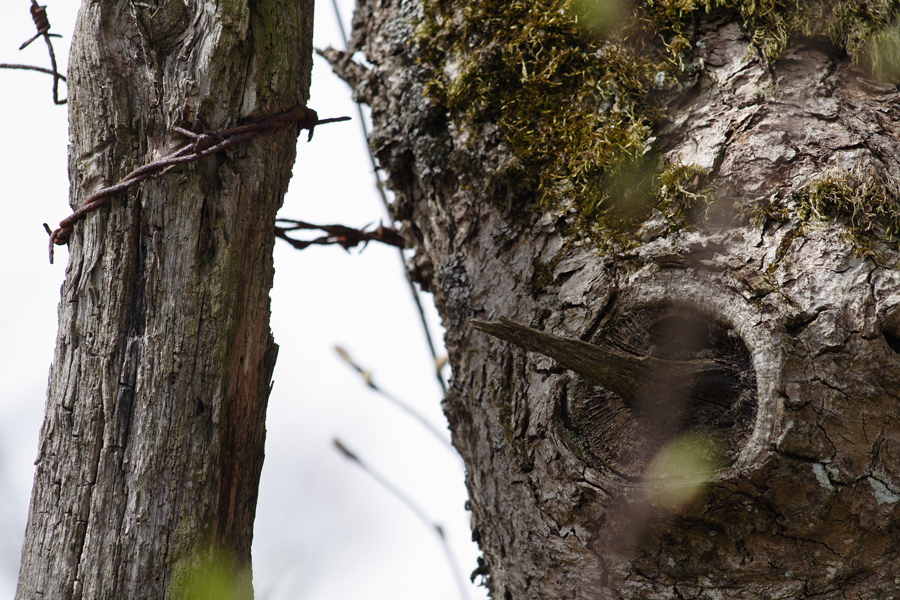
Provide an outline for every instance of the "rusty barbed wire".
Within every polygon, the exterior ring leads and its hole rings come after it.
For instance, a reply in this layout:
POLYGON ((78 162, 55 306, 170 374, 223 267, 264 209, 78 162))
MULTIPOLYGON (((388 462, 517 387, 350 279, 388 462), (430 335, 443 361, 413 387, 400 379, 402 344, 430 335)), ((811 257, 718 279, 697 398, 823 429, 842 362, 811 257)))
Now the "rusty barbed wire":
POLYGON ((54 37, 62 37, 60 34, 49 34, 50 24, 46 12, 47 6, 42 6, 37 4, 36 0, 32 0, 32 5, 30 9, 31 15, 37 29, 37 33, 27 41, 20 45, 19 50, 23 50, 41 35, 48 35, 54 37))
POLYGON ((392 227, 386 227, 379 224, 374 230, 367 230, 368 226, 362 229, 358 229, 342 225, 317 225, 293 219, 283 218, 276 218, 275 236, 287 242, 297 249, 302 250, 312 245, 339 245, 346 250, 371 241, 376 241, 403 249, 406 245, 400 232, 392 227), (310 240, 301 240, 289 237, 288 232, 300 230, 319 230, 325 232, 323 236, 310 240), (278 223, 289 224, 288 226, 279 226, 278 223))
POLYGON ((319 119, 316 111, 302 105, 298 105, 286 111, 271 115, 255 122, 220 131, 208 131, 199 134, 180 127, 173 127, 173 131, 192 140, 170 154, 158 160, 142 166, 130 173, 114 185, 102 189, 88 197, 77 210, 60 222, 59 227, 53 231, 45 222, 44 227, 50 237, 49 248, 50 263, 53 264, 54 245, 63 245, 67 243, 74 229, 74 225, 89 213, 108 203, 111 197, 118 193, 136 185, 151 177, 161 174, 176 166, 193 162, 222 151, 238 143, 252 139, 258 134, 276 129, 289 123, 297 123, 300 129, 309 130, 308 140, 312 139, 315 126, 330 123, 349 120, 350 117, 319 119))
POLYGON ((30 11, 38 33, 19 46, 20 51, 24 49, 39 37, 43 36, 47 44, 52 70, 41 67, 20 64, 0 63, 0 68, 32 70, 49 74, 54 77, 52 92, 54 104, 61 105, 67 103, 67 99, 59 100, 58 87, 59 80, 65 82, 66 78, 58 72, 57 64, 54 50, 50 37, 62 38, 60 34, 50 33, 50 24, 46 12, 47 6, 39 5, 36 0, 31 0, 32 4, 30 11))
MULTIPOLYGON (((401 247, 398 253, 410 293, 417 310, 429 350, 436 364, 439 358, 436 344, 426 317, 419 290, 406 269, 406 258, 401 247)), ((384 183, 378 173, 380 168, 369 142, 369 134, 361 102, 357 98, 355 102, 359 117, 359 121, 365 143, 376 182, 376 188, 388 217, 392 218, 391 210, 384 183)), ((345 53, 351 47, 345 30, 340 10, 336 1, 332 0, 332 5, 335 17, 344 47, 345 53)), ((436 378, 445 397, 447 393, 447 384, 438 369, 436 378)), ((317 49, 317 53, 325 58, 334 66, 326 51, 321 51, 317 49)))

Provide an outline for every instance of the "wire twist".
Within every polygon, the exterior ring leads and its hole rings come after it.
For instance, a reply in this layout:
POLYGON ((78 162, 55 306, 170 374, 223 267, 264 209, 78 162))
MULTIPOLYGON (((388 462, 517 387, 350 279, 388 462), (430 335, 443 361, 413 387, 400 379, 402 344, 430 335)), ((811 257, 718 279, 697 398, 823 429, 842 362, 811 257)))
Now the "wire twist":
POLYGON ((43 36, 47 44, 52 70, 29 65, 2 63, 0 68, 33 70, 50 74, 54 77, 52 93, 54 103, 58 105, 65 104, 67 99, 59 100, 58 89, 59 81, 66 81, 65 77, 58 72, 55 54, 50 37, 62 37, 61 35, 49 32, 50 26, 46 11, 47 7, 38 4, 36 0, 31 0, 32 4, 30 11, 37 30, 36 34, 20 45, 19 50, 23 50, 39 37, 43 36))
POLYGON ((191 140, 164 158, 139 167, 127 175, 117 183, 96 192, 87 198, 77 210, 61 221, 58 228, 52 231, 45 222, 44 227, 50 236, 49 247, 50 264, 53 264, 54 245, 64 245, 70 240, 75 224, 91 212, 108 203, 111 197, 136 185, 149 178, 162 173, 176 166, 193 162, 222 151, 238 143, 249 140, 261 133, 274 130, 289 123, 297 123, 300 129, 307 129, 309 133, 308 140, 312 139, 315 126, 323 124, 349 120, 349 117, 319 119, 315 111, 303 105, 298 105, 286 111, 275 114, 255 122, 220 131, 208 131, 200 134, 175 126, 173 131, 191 140))

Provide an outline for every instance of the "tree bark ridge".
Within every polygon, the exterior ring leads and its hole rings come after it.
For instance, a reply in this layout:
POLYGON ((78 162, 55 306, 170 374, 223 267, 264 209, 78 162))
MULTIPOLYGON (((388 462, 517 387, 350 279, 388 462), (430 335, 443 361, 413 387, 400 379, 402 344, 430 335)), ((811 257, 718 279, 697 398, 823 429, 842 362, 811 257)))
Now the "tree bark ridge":
MULTIPOLYGON (((392 208, 414 253, 410 271, 432 292, 447 329, 446 343, 455 377, 444 405, 456 445, 466 461, 474 534, 484 553, 483 573, 495 598, 730 598, 875 598, 895 593, 900 561, 890 533, 900 522, 900 425, 894 415, 900 388, 900 364, 883 332, 896 335, 900 302, 896 247, 875 243, 880 255, 867 258, 846 215, 833 204, 810 217, 808 187, 830 173, 876 173, 884 182, 900 176, 900 98, 895 87, 878 88, 846 57, 819 43, 798 41, 777 62, 767 63, 751 50, 751 35, 724 14, 700 16, 696 34, 697 69, 668 100, 668 116, 653 133, 662 164, 692 165, 708 173, 711 215, 733 205, 759 219, 674 221, 659 210, 634 232, 634 248, 604 255, 577 231, 579 216, 559 207, 513 207, 489 176, 506 172, 518 160, 491 122, 477 125, 455 118, 426 92, 430 76, 415 41, 424 3, 414 0, 360 1, 351 51, 364 50, 369 66, 332 63, 354 83, 358 97, 370 103, 375 124, 370 142, 397 198, 392 208), (632 313, 672 307, 694 310, 725 326, 751 353, 753 391, 757 410, 736 413, 749 421, 734 461, 718 470, 708 488, 672 513, 634 475, 641 475, 639 423, 620 410, 604 413, 590 439, 579 438, 559 417, 567 405, 603 406, 577 395, 581 383, 548 357, 515 351, 478 332, 473 321, 508 318, 562 338, 585 340, 632 313), (616 469, 585 459, 588 446, 616 469)), ((503 52, 488 40, 467 52, 503 52)), ((437 65, 451 80, 464 64, 437 65)), ((466 18, 463 6, 443 12, 449 18, 466 18)))
MULTIPOLYGON (((277 348, 268 326, 275 216, 292 170, 297 131, 294 127, 255 139, 226 153, 170 172, 114 199, 75 227, 59 310, 59 328, 16 598, 148 598, 181 597, 204 561, 221 559, 240 597, 252 597, 249 573, 252 526, 263 451, 265 410, 277 348)), ((75 208, 94 191, 166 153, 173 144, 171 126, 204 120, 219 128, 306 102, 311 64, 312 4, 172 2, 157 6, 103 0, 82 5, 73 42, 69 78, 71 204, 75 208)))

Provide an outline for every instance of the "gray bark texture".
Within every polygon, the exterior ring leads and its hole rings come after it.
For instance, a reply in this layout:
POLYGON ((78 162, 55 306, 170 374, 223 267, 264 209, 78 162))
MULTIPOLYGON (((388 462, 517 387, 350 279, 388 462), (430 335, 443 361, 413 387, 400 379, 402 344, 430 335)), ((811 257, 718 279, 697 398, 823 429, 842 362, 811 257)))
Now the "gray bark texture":
MULTIPOLYGON (((291 175, 298 129, 294 124, 193 164, 179 167, 121 194, 74 226, 59 307, 59 326, 16 598, 23 600, 52 599, 174 598, 190 595, 196 572, 206 563, 234 584, 235 597, 251 598, 250 551, 265 433, 264 420, 277 348, 269 330, 269 293, 273 278, 274 219, 291 175)), ((72 207, 141 165, 158 159, 186 141, 171 131, 173 126, 222 129, 306 102, 311 68, 313 1, 277 2, 182 0, 139 3, 101 0, 82 3, 73 40, 68 78, 70 131, 69 162, 72 207)))
MULTIPOLYGON (((432 73, 423 65, 416 36, 424 11, 418 0, 361 0, 356 14, 353 49, 365 52, 367 67, 338 51, 326 52, 334 67, 372 108, 374 128, 370 141, 396 195, 393 211, 416 255, 408 268, 433 295, 444 321, 453 379, 445 405, 455 444, 466 461, 473 534, 483 550, 482 576, 496 599, 718 598, 893 598, 900 588, 900 359, 896 340, 900 326, 900 285, 896 245, 861 256, 845 221, 800 217, 795 192, 828 172, 876 173, 884 182, 900 177, 900 98, 895 87, 872 81, 844 55, 827 46, 797 42, 772 64, 762 60, 737 22, 711 17, 702 25, 701 69, 667 100, 667 116, 654 133, 663 162, 697 165, 708 171, 716 194, 748 208, 775 202, 784 215, 674 228, 657 212, 636 233, 640 243, 622 252, 602 252, 589 242, 567 238, 572 212, 537 209, 524 223, 498 207, 488 176, 513 160, 494 128, 473 129, 458 122, 425 91, 432 73), (661 456, 700 438, 699 449, 683 455, 714 466, 697 471, 661 456), (659 397, 660 372, 644 370, 654 366, 667 371, 675 399, 659 397), (707 485, 695 490, 679 472, 702 473, 707 485), (619 371, 602 366, 614 355, 622 357, 619 371), (703 372, 722 384, 703 387, 703 372)), ((450 80, 466 66, 458 64, 445 67, 450 80)), ((565 105, 553 117, 565 122, 565 105)))

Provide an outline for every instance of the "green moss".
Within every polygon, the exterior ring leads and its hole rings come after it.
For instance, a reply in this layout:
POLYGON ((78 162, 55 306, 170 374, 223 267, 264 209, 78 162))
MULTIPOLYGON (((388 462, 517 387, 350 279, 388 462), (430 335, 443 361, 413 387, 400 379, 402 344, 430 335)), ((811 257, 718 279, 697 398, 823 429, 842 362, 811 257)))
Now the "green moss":
POLYGON ((498 422, 504 439, 506 443, 505 446, 511 458, 516 461, 523 470, 530 471, 534 466, 533 458, 530 454, 526 442, 516 435, 514 421, 513 409, 509 392, 505 390, 500 397, 496 398, 493 403, 498 408, 498 422))
POLYGON ((853 0, 706 0, 707 9, 722 9, 741 15, 744 29, 752 34, 755 44, 768 59, 777 59, 791 43, 800 38, 822 38, 860 59, 865 59, 870 51, 870 42, 877 33, 890 26, 897 16, 898 3, 894 0, 879 0, 871 1, 853 0))
POLYGON ((870 68, 879 79, 896 83, 900 82, 900 24, 896 23, 881 29, 872 36, 866 55, 870 68))
POLYGON ((764 277, 772 277, 777 269, 778 266, 786 255, 794 241, 802 236, 806 231, 806 224, 802 224, 792 228, 784 234, 776 250, 773 260, 768 265, 765 270, 764 277))
POLYGON ((688 185, 697 174, 705 184, 706 174, 677 171, 658 173, 658 162, 653 150, 653 132, 662 115, 658 93, 672 88, 699 66, 693 59, 696 23, 710 12, 729 14, 741 21, 762 53, 773 60, 797 37, 821 37, 873 64, 889 65, 894 54, 900 57, 900 45, 888 33, 897 19, 899 0, 640 0, 634 4, 611 0, 486 0, 454 1, 424 0, 424 15, 416 36, 422 64, 432 69, 426 93, 446 108, 453 126, 475 141, 495 136, 513 155, 509 166, 487 166, 488 195, 500 209, 518 216, 535 211, 575 215, 574 235, 617 246, 633 244, 630 234, 656 207, 675 221, 692 215, 697 207, 710 204, 708 195, 688 185))
POLYGON ((757 226, 762 226, 768 219, 783 223, 794 220, 795 224, 781 239, 771 263, 766 270, 766 275, 771 275, 786 255, 794 241, 822 222, 838 222, 842 224, 848 241, 855 246, 858 254, 875 257, 880 256, 880 249, 887 245, 896 247, 900 242, 900 185, 881 179, 874 171, 862 172, 841 169, 828 170, 818 178, 792 193, 787 204, 782 203, 760 206, 747 213, 757 226), (790 206, 794 207, 792 220, 790 206))
POLYGON ((872 254, 879 243, 897 245, 900 240, 900 190, 895 183, 884 181, 873 171, 860 173, 841 169, 835 169, 827 172, 794 194, 794 199, 797 203, 797 216, 802 220, 839 221, 845 226, 848 237, 854 242, 861 253, 872 254))
POLYGON ((237 561, 231 552, 224 549, 210 550, 208 541, 205 549, 202 544, 197 544, 192 552, 176 562, 172 569, 173 574, 167 595, 179 600, 236 600, 252 596, 252 573, 250 567, 237 561))
POLYGON ((427 15, 417 33, 424 62, 435 67, 427 92, 447 108, 454 123, 478 136, 487 124, 497 124, 502 142, 513 152, 512 165, 490 175, 488 193, 501 209, 509 211, 524 205, 543 210, 576 209, 584 226, 632 217, 634 205, 618 206, 617 201, 628 196, 615 189, 614 182, 634 179, 634 169, 644 166, 651 129, 661 114, 650 96, 656 74, 674 70, 674 65, 660 65, 659 56, 635 50, 645 44, 636 38, 634 44, 606 43, 581 26, 570 1, 482 0, 454 7, 444 3, 428 3, 427 15))
POLYGON ((564 253, 559 253, 555 258, 548 262, 542 262, 539 258, 535 258, 532 263, 533 270, 531 278, 528 285, 532 292, 536 294, 543 292, 549 287, 555 285, 557 281, 554 277, 554 272, 564 253))
POLYGON ((709 171, 695 164, 687 165, 677 165, 669 165, 660 173, 657 183, 657 206, 668 220, 677 225, 706 221, 710 209, 715 206, 710 188, 706 185, 709 171))
POLYGON ((790 221, 791 209, 777 199, 770 199, 760 204, 744 205, 737 207, 742 220, 749 223, 756 228, 764 227, 769 220, 782 223, 790 221))

